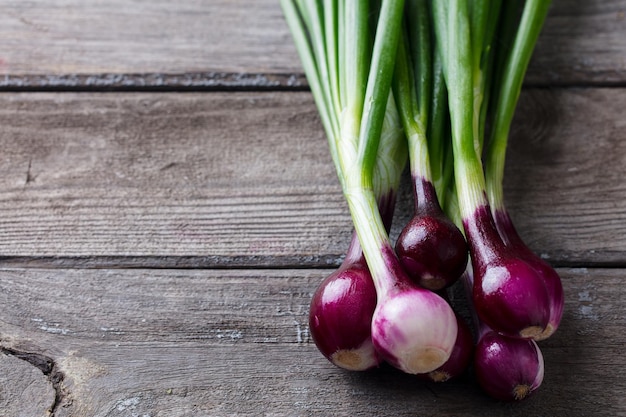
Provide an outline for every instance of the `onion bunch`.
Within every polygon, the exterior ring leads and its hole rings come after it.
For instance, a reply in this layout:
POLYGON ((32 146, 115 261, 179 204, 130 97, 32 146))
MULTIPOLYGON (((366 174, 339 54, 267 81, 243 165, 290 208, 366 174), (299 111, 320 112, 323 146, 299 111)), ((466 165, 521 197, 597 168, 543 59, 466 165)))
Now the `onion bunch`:
POLYGON ((559 325, 564 307, 561 280, 554 270, 524 245, 504 205, 502 184, 509 131, 526 69, 550 5, 546 0, 507 1, 497 0, 280 0, 323 124, 329 148, 354 226, 354 235, 341 266, 320 284, 312 298, 308 325, 314 342, 323 355, 334 364, 347 370, 364 371, 386 362, 404 372, 441 382, 464 374, 473 358, 476 379, 488 394, 503 401, 524 399, 543 382, 544 360, 536 342, 552 335, 559 325), (394 244, 389 236, 399 184, 408 161, 415 212, 394 244), (468 295, 468 303, 476 324, 474 333, 447 298, 447 292, 462 276, 468 295))

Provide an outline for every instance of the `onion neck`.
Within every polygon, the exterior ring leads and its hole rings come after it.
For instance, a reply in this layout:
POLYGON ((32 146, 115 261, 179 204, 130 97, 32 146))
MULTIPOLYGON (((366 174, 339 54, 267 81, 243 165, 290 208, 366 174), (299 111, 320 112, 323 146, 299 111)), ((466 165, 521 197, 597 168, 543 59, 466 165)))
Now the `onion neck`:
POLYGON ((439 204, 437 195, 434 184, 424 177, 413 177, 413 182, 414 204, 416 214, 438 215, 443 214, 440 204, 439 204))
POLYGON ((360 183, 349 177, 346 181, 346 185, 344 189, 344 194, 347 201, 357 235, 374 282, 379 298, 383 298, 385 295, 393 293, 401 287, 408 285, 408 279, 402 270, 399 262, 392 248, 386 228, 378 208, 376 198, 372 189, 365 184, 360 183))
POLYGON ((436 191, 432 181, 432 177, 427 140, 425 136, 415 128, 413 132, 408 135, 410 167, 413 185, 414 208, 416 214, 423 213, 431 213, 435 210, 441 212, 436 191))
MULTIPOLYGON (((376 200, 382 223, 387 233, 389 233, 392 223, 396 200, 396 189, 390 186, 385 192, 380 193, 376 200)), ((351 241, 342 264, 344 265, 348 265, 360 262, 365 262, 365 259, 361 245, 359 241, 358 235, 355 231, 352 236, 351 241)))
POLYGON ((459 207, 463 225, 474 263, 488 263, 503 255, 504 246, 493 219, 486 191, 485 179, 483 174, 482 165, 476 154, 471 137, 463 138, 463 132, 458 132, 454 142, 455 162, 455 180, 459 207))
POLYGON ((476 209, 473 215, 463 220, 463 224, 472 256, 473 265, 478 268, 503 258, 508 252, 499 234, 492 216, 488 205, 484 205, 476 209))
POLYGON ((491 206, 492 212, 500 211, 505 209, 503 193, 503 186, 505 163, 505 158, 507 143, 508 130, 500 135, 492 135, 490 145, 487 149, 485 162, 486 172, 485 178, 486 182, 487 197, 491 206))
POLYGON ((359 242, 357 232, 353 232, 350 244, 346 252, 345 258, 342 263, 342 267, 347 267, 365 260, 362 249, 359 242))
POLYGON ((521 252, 525 255, 531 254, 530 250, 519 235, 507 210, 506 210, 502 204, 501 208, 492 208, 493 215, 498 231, 504 242, 507 246, 521 252))

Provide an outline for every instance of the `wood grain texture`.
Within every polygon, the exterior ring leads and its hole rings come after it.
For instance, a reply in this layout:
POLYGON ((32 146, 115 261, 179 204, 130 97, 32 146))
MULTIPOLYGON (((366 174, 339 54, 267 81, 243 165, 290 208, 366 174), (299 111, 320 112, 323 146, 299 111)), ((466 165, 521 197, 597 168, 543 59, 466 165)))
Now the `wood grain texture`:
MULTIPOLYGON (((0 251, 5 262, 68 266, 196 267, 235 266, 320 266, 337 265, 351 238, 351 223, 311 96, 304 93, 119 94, 0 94, 0 146, 0 251)), ((534 89, 523 94, 511 138, 504 196, 521 233, 533 249, 555 265, 625 265, 626 190, 621 179, 626 175, 625 124, 620 110, 626 106, 626 94, 624 89, 534 89)), ((408 219, 412 209, 409 188, 403 186, 392 238, 408 219)))
POLYGON ((288 72, 295 67, 288 64, 295 56, 279 4, 273 1, 215 0, 208 2, 193 0, 174 2, 163 0, 149 2, 116 0, 105 2, 94 0, 38 0, 26 2, 9 0, 3 3, 2 34, 7 41, 3 59, 5 73, 23 74, 180 73, 211 71, 233 73, 267 72, 272 73, 288 72), (286 57, 281 51, 291 51, 286 57))
POLYGON ((626 403, 622 394, 626 388, 625 358, 620 352, 625 342, 626 311, 621 269, 560 269, 566 294, 566 306, 562 326, 552 338, 541 343, 546 362, 546 377, 537 395, 518 405, 499 404, 482 394, 471 375, 451 384, 426 384, 387 367, 368 373, 348 373, 331 366, 317 351, 308 333, 308 304, 312 293, 328 270, 233 270, 229 271, 6 269, 0 270, 0 332, 2 345, 25 352, 38 351, 51 357, 64 377, 61 383, 63 393, 54 417, 111 416, 325 416, 329 415, 424 416, 526 416, 530 415, 613 416, 626 414, 626 403))
MULTIPOLYGON (((162 0, 153 2, 116 0, 104 2, 93 0, 4 0, 0 21, 0 37, 4 41, 0 57, 0 87, 5 89, 78 88, 111 89, 163 88, 172 89, 225 88, 301 88, 305 83, 300 64, 278 2, 273 0, 188 0, 173 2, 162 0)), ((562 0, 554 2, 526 81, 533 84, 623 84, 626 79, 626 28, 625 20, 626 0, 596 1, 562 0)))
POLYGON ((626 123, 623 117, 611 117, 612 110, 626 103, 624 89, 595 90, 591 89, 571 89, 566 91, 536 90, 522 97, 514 125, 508 153, 508 164, 505 176, 505 198, 522 235, 529 245, 548 260, 586 265, 598 262, 619 265, 624 265, 624 246, 618 242, 626 224, 626 207, 617 201, 625 192, 622 169, 626 166, 625 131, 626 123))
POLYGON ((8 244, 1 250, 4 256, 178 256, 206 257, 201 263, 211 265, 227 262, 226 258, 240 256, 254 263, 256 257, 298 259, 312 258, 313 263, 330 254, 327 248, 341 246, 349 237, 349 219, 309 94, 271 94, 149 95, 4 95, 7 106, 0 114, 3 126, 1 141, 13 149, 3 152, 0 207, 4 214, 6 244, 15 237, 24 244, 8 244))
POLYGON ((526 79, 529 84, 565 85, 570 84, 624 84, 626 78, 626 1, 620 0, 597 1, 557 0, 552 2, 552 6, 533 55, 526 79))

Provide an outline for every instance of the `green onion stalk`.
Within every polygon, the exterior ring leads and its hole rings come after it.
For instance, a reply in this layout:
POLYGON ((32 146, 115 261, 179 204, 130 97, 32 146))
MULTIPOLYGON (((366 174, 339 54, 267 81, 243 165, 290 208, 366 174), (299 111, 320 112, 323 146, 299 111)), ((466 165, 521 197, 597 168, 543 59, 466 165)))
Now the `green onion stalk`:
POLYGON ((485 50, 490 51, 492 47, 485 47, 498 16, 491 16, 488 9, 491 3, 486 1, 453 0, 444 2, 432 0, 431 4, 436 40, 442 61, 443 71, 448 93, 454 166, 454 182, 462 224, 469 247, 472 269, 474 276, 472 302, 480 319, 497 332, 519 338, 538 338, 547 327, 549 318, 549 296, 541 276, 513 250, 504 243, 497 230, 487 195, 486 182, 481 158, 482 142, 478 121, 482 120, 481 111, 476 101, 477 92, 487 87, 476 75, 477 69, 485 59, 485 50))
MULTIPOLYGON (((428 4, 426 0, 408 0, 407 4, 406 17, 398 49, 393 87, 403 125, 409 144, 409 157, 415 209, 414 215, 401 232, 395 246, 396 252, 409 276, 423 287, 436 291, 446 288, 455 283, 464 271, 468 260, 467 244, 460 230, 444 213, 439 202, 429 154, 429 142, 428 137, 431 105, 436 111, 440 111, 441 103, 433 100, 443 101, 445 97, 438 91, 432 91, 438 85, 433 82, 435 75, 428 4)), ((436 162, 439 155, 435 155, 435 163, 438 168, 439 183, 443 182, 441 165, 436 162)))
MULTIPOLYGON (((405 274, 393 249, 379 207, 380 195, 375 178, 383 178, 386 170, 403 169, 390 162, 374 174, 379 155, 385 153, 386 145, 383 124, 387 114, 396 111, 394 106, 389 106, 394 67, 404 5, 404 0, 383 0, 378 11, 367 0, 327 1, 281 0, 282 5, 328 138, 329 147, 352 219, 376 292, 376 306, 371 319, 371 342, 380 358, 408 373, 423 373, 432 371, 443 364, 449 358, 456 338, 457 328, 454 312, 443 298, 414 284, 405 274), (369 22, 373 15, 378 16, 372 29, 369 22)), ((338 313, 336 320, 345 319, 338 313)))
MULTIPOLYGON (((543 280, 550 299, 550 312, 548 324, 542 333, 534 338, 543 341, 555 332, 559 325, 562 316, 564 301, 562 285, 560 278, 554 269, 546 262, 531 251, 519 235, 505 206, 503 194, 503 184, 506 150, 511 125, 527 68, 550 6, 550 1, 542 0, 527 0, 517 30, 513 32, 511 24, 503 29, 514 33, 502 35, 504 39, 512 38, 512 44, 503 43, 500 58, 502 69, 499 81, 494 94, 495 99, 491 133, 486 154, 486 184, 489 201, 497 229, 505 244, 512 249, 536 270, 543 280)), ((512 9, 516 1, 506 6, 512 9)), ((507 15, 514 15, 515 10, 507 12, 507 15)))
MULTIPOLYGON (((326 277, 315 291, 310 304, 309 317, 309 331, 317 347, 330 362, 341 368, 353 371, 364 371, 378 366, 382 360, 374 347, 371 337, 371 321, 376 305, 376 291, 356 233, 353 233, 348 250, 339 268, 326 277)), ((381 134, 381 141, 373 176, 373 186, 382 220, 388 233, 391 226, 401 175, 407 159, 406 142, 391 95, 381 134)))

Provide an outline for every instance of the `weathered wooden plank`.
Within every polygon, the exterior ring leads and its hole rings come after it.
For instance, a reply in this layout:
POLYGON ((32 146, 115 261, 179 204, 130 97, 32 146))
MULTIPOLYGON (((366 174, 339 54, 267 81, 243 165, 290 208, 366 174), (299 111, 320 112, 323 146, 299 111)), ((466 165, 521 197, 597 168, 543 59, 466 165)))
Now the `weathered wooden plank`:
POLYGON ((151 2, 118 0, 107 2, 72 0, 38 0, 29 2, 9 1, 4 3, 0 24, 4 48, 0 57, 0 72, 6 76, 0 83, 3 87, 16 88, 42 87, 123 88, 142 88, 148 86, 162 88, 201 88, 230 87, 271 88, 299 84, 303 78, 299 75, 295 52, 278 1, 222 0, 206 2, 189 0, 174 3, 165 0, 151 2))
MULTIPOLYGON (((351 238, 351 223, 311 97, 304 93, 123 94, 0 94, 0 237, 0 252, 5 262, 45 265, 191 267, 252 265, 337 265, 351 238)), ((621 110, 626 104, 626 89, 534 89, 523 94, 509 149, 505 196, 515 221, 532 248, 557 265, 625 264, 626 190, 622 182, 626 168, 625 129, 621 110)), ((403 187, 393 237, 412 211, 408 187, 403 187)))
POLYGON ((622 85, 626 79, 626 22, 625 18, 626 4, 623 0, 595 1, 558 0, 553 2, 552 7, 535 50, 528 72, 526 81, 531 84, 584 84, 588 83, 605 84, 617 83, 622 85))
POLYGON ((241 256, 245 262, 254 263, 257 257, 284 257, 291 260, 332 256, 332 263, 341 251, 329 252, 327 248, 343 246, 349 236, 349 220, 316 113, 308 94, 86 95, 2 95, 5 106, 0 112, 2 143, 6 145, 2 156, 0 209, 6 245, 0 251, 5 256, 65 257, 101 255, 117 257, 134 256, 189 256, 205 265, 229 263, 227 258, 241 256))
MULTIPOLYGON (((3 2, 3 12, 0 16, 0 36, 4 45, 0 58, 0 87, 13 89, 36 88, 206 88, 276 88, 301 86, 305 83, 297 55, 277 0, 217 0, 206 2, 187 0, 174 3, 163 0, 150 2, 116 0, 107 2, 75 0, 38 0, 28 1, 10 0, 3 2)), ((623 83, 626 79, 626 26, 624 22, 626 0, 594 1, 562 0, 554 2, 527 79, 532 84, 591 84, 623 83)))
POLYGON ((554 415, 589 416, 613 416, 625 414, 626 358, 619 353, 625 344, 626 309, 622 269, 559 269, 567 296, 562 328, 550 339, 541 343, 546 362, 546 377, 538 394, 518 406, 495 403, 479 391, 471 374, 454 384, 426 384, 387 367, 368 373, 347 373, 330 365, 316 350, 307 332, 308 301, 327 270, 114 270, 6 269, 0 270, 0 343, 6 348, 49 355, 64 378, 59 384, 62 395, 54 416, 241 416, 256 415, 279 416, 373 415, 382 416, 502 416, 554 415))
POLYGON ((624 260, 624 247, 619 236, 625 232, 626 206, 619 202, 625 192, 622 169, 626 166, 625 131, 626 124, 623 117, 611 117, 612 110, 624 103, 624 90, 597 90, 574 89, 565 91, 537 90, 523 97, 513 129, 505 181, 506 200, 525 240, 539 253, 547 259, 557 262, 580 264, 599 262, 622 264, 624 260))

